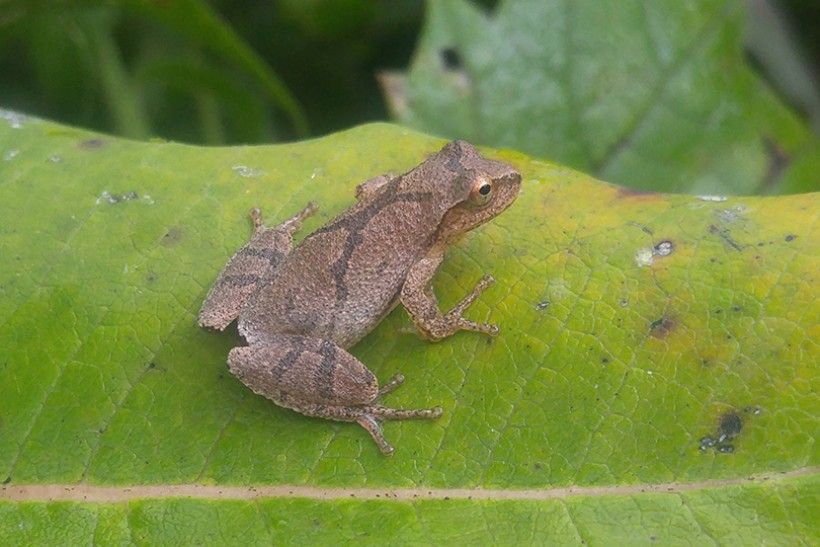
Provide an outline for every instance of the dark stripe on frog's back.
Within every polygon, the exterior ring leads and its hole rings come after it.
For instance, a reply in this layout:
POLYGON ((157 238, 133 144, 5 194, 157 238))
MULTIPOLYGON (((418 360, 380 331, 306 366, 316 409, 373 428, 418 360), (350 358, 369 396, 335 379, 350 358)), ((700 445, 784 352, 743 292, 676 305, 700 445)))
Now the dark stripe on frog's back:
POLYGON ((349 266, 350 259, 358 246, 363 242, 362 234, 373 219, 390 206, 402 202, 418 203, 428 200, 432 197, 432 192, 409 192, 399 193, 398 188, 403 177, 396 177, 385 188, 371 203, 360 209, 355 208, 310 235, 307 239, 326 233, 337 231, 343 229, 347 231, 347 238, 341 253, 331 266, 335 285, 337 306, 343 305, 349 294, 345 279, 349 266))
POLYGON ((262 258, 268 261, 270 265, 274 266, 280 262, 285 257, 284 253, 276 249, 270 248, 258 248, 247 246, 240 250, 238 254, 241 256, 248 256, 262 258))
MULTIPOLYGON (((308 236, 292 252, 277 273, 259 288, 256 295, 249 300, 250 304, 240 315, 240 334, 261 340, 271 333, 287 333, 331 339, 343 348, 349 347, 370 331, 395 304, 403 279, 381 279, 382 283, 389 281, 389 294, 380 294, 386 301, 371 298, 372 287, 362 287, 355 291, 347 285, 348 270, 353 257, 364 242, 363 234, 370 222, 391 207, 402 207, 404 203, 423 203, 431 198, 431 192, 397 192, 398 177, 369 204, 356 205, 328 224, 308 236), (311 270, 313 261, 323 259, 328 262, 324 267, 311 270), (354 294, 364 305, 351 307, 350 299, 354 294)), ((424 237, 432 237, 438 222, 423 222, 422 230, 429 227, 431 233, 424 237)), ((406 269, 418 258, 408 255, 406 269)), ((420 243, 418 251, 423 251, 424 243, 420 243)))

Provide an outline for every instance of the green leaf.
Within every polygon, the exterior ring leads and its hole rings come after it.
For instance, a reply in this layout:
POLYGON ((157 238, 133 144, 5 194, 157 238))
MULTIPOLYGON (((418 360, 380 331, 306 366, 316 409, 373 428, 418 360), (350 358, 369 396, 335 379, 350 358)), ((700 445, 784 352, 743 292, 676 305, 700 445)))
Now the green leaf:
POLYGON ((818 190, 817 169, 820 164, 820 142, 796 116, 792 114, 746 64, 741 42, 745 3, 740 0, 658 1, 654 0, 502 1, 492 17, 465 0, 428 1, 427 21, 411 67, 406 76, 386 77, 385 89, 395 117, 403 123, 439 135, 464 138, 492 146, 506 146, 561 162, 611 181, 642 189, 704 193, 783 193, 818 190))
POLYGON ((386 459, 359 426, 307 418, 254 395, 227 372, 224 358, 239 336, 197 329, 195 314, 222 264, 249 236, 248 209, 259 205, 271 223, 292 214, 314 199, 323 207, 300 235, 313 230, 353 202, 353 185, 383 172, 406 170, 440 147, 443 141, 379 123, 303 143, 260 147, 200 148, 171 143, 125 141, 0 111, 0 455, 0 534, 12 543, 189 542, 312 540, 321 544, 356 538, 378 542, 599 542, 621 538, 629 542, 817 542, 817 373, 820 306, 816 298, 818 195, 749 198, 636 193, 518 153, 486 151, 517 166, 525 176, 520 197, 508 211, 452 248, 434 283, 444 307, 458 301, 484 272, 498 280, 469 311, 470 318, 498 322, 502 333, 493 341, 465 332, 434 345, 402 331, 410 320, 398 309, 352 350, 382 381, 401 371, 408 382, 389 398, 396 406, 442 405, 446 414, 436 422, 387 422, 384 428, 397 453, 386 459), (188 498, 195 484, 214 486, 188 498), (728 435, 715 447, 701 440, 728 435))

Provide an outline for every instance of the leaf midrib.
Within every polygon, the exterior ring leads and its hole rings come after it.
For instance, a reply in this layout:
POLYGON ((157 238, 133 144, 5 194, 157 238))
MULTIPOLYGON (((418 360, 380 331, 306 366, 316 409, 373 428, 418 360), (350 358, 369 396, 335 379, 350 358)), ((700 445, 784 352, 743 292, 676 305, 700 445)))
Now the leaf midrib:
POLYGON ((0 487, 0 502, 54 502, 59 501, 101 503, 112 503, 134 501, 142 499, 168 499, 177 498, 227 500, 255 500, 261 498, 304 498, 320 500, 339 500, 346 499, 399 501, 460 499, 467 500, 515 500, 538 501, 583 497, 594 498, 613 496, 636 496, 658 494, 677 495, 695 491, 756 485, 812 476, 820 472, 820 466, 808 466, 785 472, 769 473, 745 477, 685 482, 604 486, 575 486, 534 489, 448 488, 398 488, 354 487, 334 488, 294 485, 243 486, 188 484, 109 486, 97 486, 81 484, 45 484, 7 485, 0 487))

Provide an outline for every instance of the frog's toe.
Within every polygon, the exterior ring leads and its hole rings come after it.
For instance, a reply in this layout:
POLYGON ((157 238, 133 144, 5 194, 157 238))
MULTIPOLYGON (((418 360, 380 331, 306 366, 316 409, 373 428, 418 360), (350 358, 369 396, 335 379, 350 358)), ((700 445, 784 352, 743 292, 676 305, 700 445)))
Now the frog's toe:
POLYGON ((489 324, 482 324, 483 329, 480 331, 492 337, 499 335, 500 330, 497 324, 489 324))
POLYGON ((374 416, 366 413, 357 419, 357 423, 361 426, 368 432, 383 454, 388 456, 393 454, 395 449, 385 438, 380 425, 374 416))
POLYGON ((404 375, 397 373, 384 385, 380 388, 378 392, 377 399, 385 395, 390 393, 396 389, 404 383, 405 379, 404 375))

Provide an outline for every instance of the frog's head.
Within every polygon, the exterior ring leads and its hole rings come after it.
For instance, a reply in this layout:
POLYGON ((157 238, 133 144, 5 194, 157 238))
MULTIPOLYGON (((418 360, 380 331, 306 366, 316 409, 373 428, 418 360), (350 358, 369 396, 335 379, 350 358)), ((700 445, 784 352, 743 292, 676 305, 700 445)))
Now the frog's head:
POLYGON ((452 240, 495 217, 507 208, 517 197, 521 182, 521 175, 515 168, 506 163, 488 159, 482 156, 475 147, 464 141, 453 141, 445 146, 439 154, 449 158, 448 169, 455 174, 455 182, 450 188, 452 201, 439 226, 439 239, 452 240))

